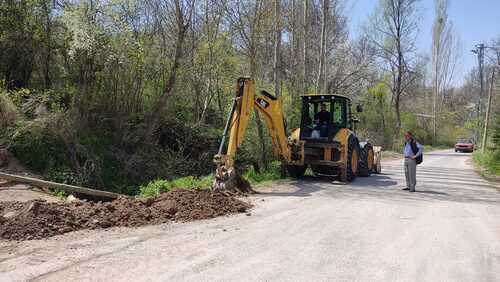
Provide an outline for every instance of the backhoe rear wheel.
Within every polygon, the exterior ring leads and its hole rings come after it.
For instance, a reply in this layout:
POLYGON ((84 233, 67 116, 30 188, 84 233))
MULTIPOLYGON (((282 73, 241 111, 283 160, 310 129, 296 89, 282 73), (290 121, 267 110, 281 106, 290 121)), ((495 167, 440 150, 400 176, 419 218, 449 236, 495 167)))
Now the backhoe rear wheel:
POLYGON ((356 178, 357 170, 358 172, 359 154, 360 150, 359 143, 358 139, 352 135, 350 135, 348 139, 347 165, 342 171, 341 176, 341 180, 344 182, 351 182, 356 178))
POLYGON ((374 163, 374 151, 372 146, 369 142, 364 147, 363 149, 360 149, 360 157, 358 167, 358 176, 366 177, 370 176, 373 169, 374 163))
POLYGON ((306 164, 302 166, 298 165, 287 165, 287 170, 290 177, 298 179, 303 177, 307 168, 306 164))

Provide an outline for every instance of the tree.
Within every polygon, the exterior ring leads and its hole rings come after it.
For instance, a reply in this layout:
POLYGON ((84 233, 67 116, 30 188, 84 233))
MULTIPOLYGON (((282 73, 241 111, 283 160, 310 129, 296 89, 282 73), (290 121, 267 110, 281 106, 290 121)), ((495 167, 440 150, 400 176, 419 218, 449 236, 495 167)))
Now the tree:
POLYGON ((375 13, 369 22, 365 35, 378 51, 378 55, 384 62, 387 70, 391 75, 390 89, 392 94, 392 103, 396 116, 396 133, 395 140, 400 133, 402 124, 401 119, 401 97, 416 77, 412 69, 413 59, 417 29, 418 15, 417 6, 420 0, 380 0, 379 5, 375 13))
MULTIPOLYGON (((227 6, 227 12, 226 14, 233 27, 237 30, 241 44, 248 61, 250 76, 255 79, 257 78, 258 70, 258 62, 259 48, 262 44, 261 40, 265 29, 266 20, 266 12, 270 10, 268 1, 260 0, 245 1, 243 0, 237 0, 227 6)), ((261 122, 258 111, 254 109, 255 118, 259 141, 261 149, 260 156, 260 160, 263 166, 267 167, 268 163, 268 158, 262 122, 261 122)))
POLYGON ((308 46, 307 44, 309 36, 308 35, 308 4, 309 0, 303 0, 303 11, 302 34, 302 41, 303 39, 302 46, 302 64, 303 62, 302 69, 302 79, 303 79, 302 83, 303 87, 302 92, 303 94, 307 93, 308 89, 308 70, 307 68, 308 54, 307 50, 308 46))
POLYGON ((35 35, 38 23, 35 16, 35 5, 29 1, 19 1, 9 0, 0 2, 0 68, 1 80, 4 80, 6 88, 10 90, 18 88, 28 87, 35 68, 35 58, 37 42, 35 35))
POLYGON ((433 113, 434 117, 433 130, 433 143, 437 143, 438 138, 437 131, 440 111, 445 100, 446 91, 450 86, 458 60, 459 43, 454 31, 452 22, 448 17, 449 0, 435 0, 435 20, 433 26, 432 60, 433 82, 434 97, 433 102, 433 113))
MULTIPOLYGON (((153 141, 153 131, 158 127, 158 123, 165 109, 169 97, 172 93, 177 77, 177 72, 180 66, 183 55, 183 46, 188 29, 191 24, 194 11, 195 0, 187 1, 174 0, 173 7, 167 4, 166 8, 172 11, 171 16, 173 13, 175 23, 176 31, 175 51, 174 52, 172 65, 168 73, 167 79, 164 86, 161 94, 157 102, 153 107, 153 109, 148 118, 146 123, 147 125, 144 138, 145 142, 151 144, 153 141)), ((161 14, 162 10, 158 10, 157 19, 160 22, 168 19, 163 15, 161 14)), ((159 3, 161 7, 163 3, 159 3)))
POLYGON ((274 8, 274 21, 275 37, 274 60, 274 67, 273 65, 274 73, 274 84, 275 94, 278 98, 281 94, 281 86, 280 71, 281 73, 280 65, 280 61, 281 39, 281 32, 282 34, 281 25, 281 11, 280 13, 281 5, 281 0, 275 0, 274 3, 275 7, 274 8))
POLYGON ((318 94, 326 90, 325 64, 326 60, 326 52, 327 34, 329 11, 329 4, 330 0, 323 0, 322 5, 322 13, 321 36, 321 42, 319 58, 319 65, 317 81, 316 90, 318 94))

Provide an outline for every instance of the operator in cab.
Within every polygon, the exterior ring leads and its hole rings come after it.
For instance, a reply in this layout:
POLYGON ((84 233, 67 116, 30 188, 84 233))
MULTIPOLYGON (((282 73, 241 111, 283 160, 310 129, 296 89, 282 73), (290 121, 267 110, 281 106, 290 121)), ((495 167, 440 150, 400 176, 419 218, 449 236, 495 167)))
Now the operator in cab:
POLYGON ((330 113, 331 112, 327 111, 327 107, 326 104, 322 103, 320 106, 320 110, 319 112, 315 114, 314 119, 315 126, 311 137, 314 138, 324 137, 328 137, 328 126, 330 122, 330 113))
POLYGON ((319 122, 319 125, 328 125, 328 124, 330 120, 330 112, 327 111, 327 107, 326 104, 322 103, 320 106, 320 111, 314 115, 316 116, 313 118, 319 122))

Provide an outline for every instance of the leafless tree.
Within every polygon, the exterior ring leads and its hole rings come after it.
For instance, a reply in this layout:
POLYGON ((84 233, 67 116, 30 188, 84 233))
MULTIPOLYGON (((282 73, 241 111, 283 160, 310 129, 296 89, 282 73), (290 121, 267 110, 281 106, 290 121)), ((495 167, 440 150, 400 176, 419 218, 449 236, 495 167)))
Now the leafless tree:
POLYGON ((172 15, 174 20, 173 25, 176 31, 176 36, 173 57, 173 62, 168 73, 166 81, 161 94, 146 122, 146 129, 144 139, 146 143, 153 143, 153 132, 157 127, 166 107, 168 99, 172 93, 177 77, 177 73, 183 57, 183 47, 187 31, 191 23, 195 7, 195 0, 187 1, 173 0, 173 3, 166 3, 163 1, 159 0, 154 6, 158 7, 156 18, 158 26, 162 27, 165 22, 169 22, 172 15))
POLYGON ((322 0, 322 12, 321 35, 321 42, 319 58, 319 64, 318 75, 316 83, 316 92, 320 93, 326 89, 325 66, 326 56, 327 30, 328 26, 329 10, 329 4, 330 0, 322 0))
POLYGON ((378 56, 383 60, 387 70, 391 75, 391 81, 389 86, 392 94, 392 102, 396 115, 396 129, 395 134, 399 134, 401 127, 401 115, 400 102, 402 94, 406 91, 416 77, 412 67, 414 56, 416 35, 418 30, 418 6, 419 0, 380 0, 379 5, 375 13, 369 22, 369 26, 366 29, 366 36, 378 51, 378 56))
POLYGON ((308 8, 308 4, 309 0, 303 0, 303 12, 302 33, 302 49, 303 47, 302 54, 302 60, 303 66, 302 64, 303 94, 307 93, 308 89, 308 80, 307 76, 308 72, 307 65, 308 54, 307 50, 308 46, 308 8))
POLYGON ((452 22, 448 17, 449 0, 435 0, 435 20, 433 26, 432 61, 433 83, 434 96, 433 103, 433 113, 434 117, 433 130, 433 142, 436 143, 438 139, 437 132, 440 110, 445 100, 445 96, 453 78, 460 53, 459 42, 456 34, 454 31, 452 22))
POLYGON ((275 31, 274 62, 273 68, 274 72, 274 82, 275 94, 278 98, 281 94, 281 83, 280 74, 281 70, 280 65, 281 43, 281 36, 282 32, 281 21, 281 0, 275 0, 274 14, 274 27, 275 31))
MULTIPOLYGON (((227 15, 228 19, 239 35, 240 46, 248 60, 248 63, 250 71, 250 76, 255 79, 257 78, 258 70, 258 61, 257 63, 259 49, 265 28, 266 20, 265 22, 266 12, 270 10, 268 1, 262 0, 254 0, 250 1, 242 0, 227 2, 227 15)), ((267 151, 264 136, 263 126, 259 116, 258 112, 255 108, 254 110, 258 136, 261 149, 260 159, 262 164, 267 168, 268 160, 267 151)))

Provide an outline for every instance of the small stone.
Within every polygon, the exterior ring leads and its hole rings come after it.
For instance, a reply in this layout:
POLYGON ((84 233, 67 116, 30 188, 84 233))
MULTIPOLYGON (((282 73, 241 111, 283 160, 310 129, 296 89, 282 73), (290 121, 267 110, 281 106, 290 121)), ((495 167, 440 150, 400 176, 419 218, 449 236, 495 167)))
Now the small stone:
POLYGON ((10 211, 12 212, 8 212, 3 215, 3 218, 8 219, 17 215, 17 213, 10 211))
POLYGON ((69 195, 66 199, 67 202, 70 203, 80 201, 73 195, 69 195))
POLYGON ((249 213, 246 213, 246 216, 251 216, 253 214, 249 213))

